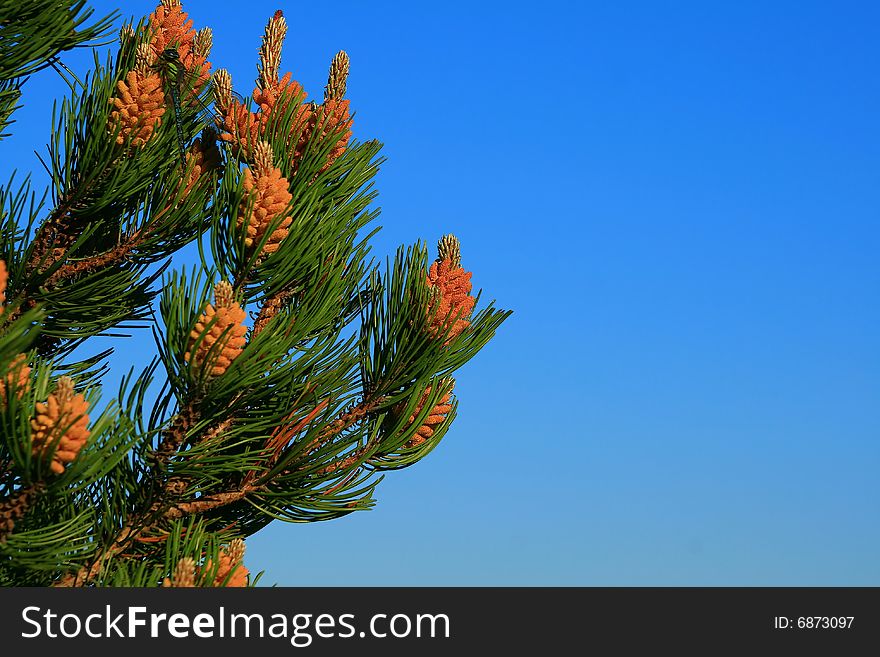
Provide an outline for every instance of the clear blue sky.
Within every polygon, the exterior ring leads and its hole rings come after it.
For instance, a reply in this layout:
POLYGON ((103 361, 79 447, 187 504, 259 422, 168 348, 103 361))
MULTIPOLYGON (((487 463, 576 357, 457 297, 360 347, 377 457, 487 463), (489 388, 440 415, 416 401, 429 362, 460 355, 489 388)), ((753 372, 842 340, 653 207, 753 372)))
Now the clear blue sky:
MULTIPOLYGON (((880 7, 872 2, 546 2, 534 3, 268 2, 224 3, 188 0, 184 5, 199 26, 212 26, 216 44, 212 61, 230 69, 239 92, 252 88, 260 33, 274 9, 283 8, 291 27, 282 64, 317 97, 334 51, 345 48, 353 58, 349 88, 359 139, 382 139, 388 160, 378 180, 383 230, 374 246, 384 256, 400 244, 456 232, 476 285, 515 313, 491 344, 458 377, 460 416, 440 447, 420 464, 385 478, 374 511, 313 525, 274 524, 248 541, 246 564, 280 585, 880 585, 880 98, 878 74, 880 7)), ((29 82, 15 137, 0 144, 0 175, 16 164, 37 169, 32 150, 47 142, 51 99, 64 91, 50 70, 29 82)), ((140 353, 129 344, 119 348, 120 372, 140 353)), ((124 11, 142 15, 152 10, 152 2, 128 2, 124 11)), ((141 349, 153 347, 146 330, 137 337, 141 349)), ((82 71, 86 59, 69 56, 68 64, 82 71)), ((102 13, 114 3, 91 2, 102 13)))

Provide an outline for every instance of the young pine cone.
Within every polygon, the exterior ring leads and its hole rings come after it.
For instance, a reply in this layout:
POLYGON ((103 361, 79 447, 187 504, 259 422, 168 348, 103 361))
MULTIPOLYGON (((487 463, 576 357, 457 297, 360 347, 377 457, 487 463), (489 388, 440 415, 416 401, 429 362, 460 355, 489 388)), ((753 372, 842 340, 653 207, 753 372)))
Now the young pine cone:
POLYGON ((184 557, 178 561, 175 567, 171 578, 164 578, 162 587, 188 588, 192 588, 196 586, 196 580, 197 568, 193 559, 189 557, 184 557))
MULTIPOLYGON (((219 565, 212 585, 216 587, 247 587, 249 571, 243 564, 243 557, 245 549, 244 541, 240 539, 235 539, 221 550, 219 557, 219 565)), ((211 571, 210 559, 206 565, 206 571, 211 571)))
MULTIPOLYGON (((438 426, 445 421, 452 408, 450 403, 454 382, 450 382, 448 390, 439 401, 431 410, 421 426, 417 427, 404 446, 410 448, 420 445, 433 436, 438 426)), ((413 423, 418 415, 422 412, 425 403, 433 388, 428 387, 423 394, 413 413, 409 418, 408 422, 413 423)), ((401 415, 405 410, 406 404, 402 401, 395 409, 397 416, 401 415)))
POLYGON ((171 578, 165 578, 162 587, 189 588, 198 586, 227 587, 247 587, 249 571, 242 563, 245 547, 244 542, 240 539, 235 539, 228 545, 221 548, 218 565, 215 573, 212 561, 208 559, 203 566, 197 566, 192 558, 186 557, 179 560, 174 570, 171 578), (213 578, 206 581, 208 575, 213 578))
POLYGON ((150 46, 155 56, 159 57, 166 48, 175 47, 178 51, 181 61, 186 61, 194 51, 197 33, 193 26, 193 22, 183 8, 179 0, 163 0, 149 17, 150 46))
POLYGON ((26 362, 26 356, 23 354, 18 354, 10 363, 4 380, 0 380, 0 407, 4 406, 6 402, 7 389, 14 387, 16 391, 16 397, 20 399, 29 390, 31 369, 26 362))
MULTIPOLYGON (((216 143, 215 133, 210 130, 206 130, 201 137, 196 138, 185 155, 186 163, 186 170, 190 172, 183 191, 183 196, 187 196, 202 176, 207 175, 212 171, 217 170, 222 172, 222 159, 216 143)), ((180 185, 184 182, 181 178, 180 185)))
POLYGON ((441 241, 440 258, 431 265, 426 282, 432 289, 433 296, 429 304, 427 328, 433 336, 438 337, 446 334, 445 345, 449 343, 470 325, 469 318, 476 301, 470 294, 472 287, 471 279, 472 273, 464 270, 461 266, 457 240, 449 236, 441 241))
POLYGON ((130 71, 124 80, 117 83, 118 97, 112 97, 110 101, 115 109, 111 112, 109 126, 110 133, 116 133, 116 143, 122 145, 130 140, 131 145, 137 147, 143 146, 151 137, 158 126, 165 111, 165 94, 161 77, 155 73, 145 74, 139 71, 130 71))
POLYGON ((322 170, 326 170, 345 151, 352 134, 352 121, 349 108, 350 100, 329 99, 317 109, 319 114, 318 125, 322 125, 321 138, 338 135, 336 142, 327 157, 327 161, 322 170))
MULTIPOLYGON (((239 227, 246 225, 245 245, 249 248, 262 240, 272 223, 280 215, 286 212, 292 197, 289 191, 289 183, 280 170, 272 165, 271 149, 267 143, 261 142, 255 147, 255 160, 254 171, 249 168, 245 168, 243 186, 246 193, 240 205, 237 221, 239 227)), ((287 236, 292 219, 287 215, 275 228, 263 246, 262 253, 272 253, 278 250, 281 241, 287 236)))
POLYGON ((247 315, 239 304, 233 300, 231 285, 224 281, 215 286, 215 307, 208 303, 190 335, 190 350, 185 353, 184 359, 194 367, 202 368, 210 358, 210 376, 219 376, 226 372, 229 366, 241 353, 246 341, 245 336, 247 329, 243 323, 247 315))
POLYGON ((73 382, 70 377, 60 377, 53 392, 49 396, 46 403, 36 403, 36 415, 31 421, 32 433, 31 433, 33 452, 35 456, 44 457, 52 453, 50 468, 57 475, 64 472, 65 464, 73 461, 87 441, 89 436, 88 424, 89 418, 87 414, 88 404, 83 395, 74 393, 73 382))

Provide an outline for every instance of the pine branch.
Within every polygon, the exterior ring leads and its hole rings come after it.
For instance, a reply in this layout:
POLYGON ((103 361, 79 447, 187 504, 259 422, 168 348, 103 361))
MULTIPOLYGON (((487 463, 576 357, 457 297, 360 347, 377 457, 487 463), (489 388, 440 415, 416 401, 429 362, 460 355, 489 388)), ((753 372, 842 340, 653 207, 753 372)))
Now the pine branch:
MULTIPOLYGON (((56 205, 48 215, 22 211, 19 195, 11 199, 15 217, 0 216, 0 254, 10 262, 10 307, 0 311, 0 375, 29 348, 28 394, 0 416, 16 433, 15 440, 0 441, 0 460, 25 474, 32 460, 30 417, 43 400, 69 347, 125 320, 151 318, 159 354, 138 381, 121 385, 118 406, 91 424, 95 443, 55 463, 46 498, 20 496, 0 508, 0 521, 24 526, 8 542, 12 561, 32 580, 59 586, 136 585, 195 581, 193 563, 218 556, 217 545, 249 536, 274 519, 303 522, 331 519, 371 507, 382 472, 415 463, 437 445, 456 413, 447 377, 483 347, 506 316, 490 305, 479 312, 455 237, 441 239, 438 260, 430 265, 425 247, 402 248, 382 276, 370 253, 371 224, 379 210, 371 208, 381 143, 352 141, 352 113, 345 96, 351 61, 342 50, 333 58, 322 101, 309 101, 301 85, 279 71, 286 23, 281 11, 270 19, 260 52, 260 76, 250 101, 233 95, 230 76, 217 74, 213 90, 224 160, 209 132, 185 148, 205 124, 194 108, 209 79, 210 30, 194 31, 178 0, 163 0, 146 22, 122 31, 118 57, 86 78, 83 91, 63 103, 46 160, 56 205), (196 239, 201 260, 191 275, 178 271, 163 279, 158 321, 151 309, 155 276, 146 270, 196 239), (39 340, 5 334, 22 328, 38 304, 45 315, 39 340), (37 554, 25 544, 43 523, 58 538, 37 554), (168 376, 154 402, 146 391, 160 363, 168 376), (33 358, 32 342, 47 359, 33 358), (210 242, 197 239, 210 228, 210 242)), ((86 381, 91 363, 77 369, 86 381)))

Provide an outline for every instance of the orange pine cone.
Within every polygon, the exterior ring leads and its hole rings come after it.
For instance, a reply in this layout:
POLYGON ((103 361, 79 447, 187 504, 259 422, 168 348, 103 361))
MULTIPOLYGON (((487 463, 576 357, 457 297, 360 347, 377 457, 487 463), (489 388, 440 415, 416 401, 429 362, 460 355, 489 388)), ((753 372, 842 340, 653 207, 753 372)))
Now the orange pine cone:
MULTIPOLYGON (((256 87, 251 95, 258 106, 258 112, 251 112, 248 107, 228 97, 228 105, 221 108, 223 118, 220 139, 234 144, 241 149, 241 153, 246 160, 253 160, 255 146, 262 139, 272 137, 273 119, 284 116, 289 110, 291 104, 304 96, 303 88, 298 82, 289 80, 291 76, 288 72, 280 81, 264 88, 256 87)), ((296 108, 289 130, 288 147, 294 151, 296 161, 300 157, 311 132, 312 116, 308 104, 304 103, 296 108)))
MULTIPOLYGON (((254 89, 253 98, 260 108, 259 115, 261 126, 261 137, 267 137, 272 121, 275 117, 284 117, 293 103, 305 97, 304 89, 299 82, 291 80, 291 73, 287 72, 279 82, 264 89, 254 89)), ((290 124, 289 133, 286 144, 288 149, 293 151, 294 167, 301 158, 307 143, 314 129, 314 116, 309 104, 303 102, 296 108, 293 119, 290 124)))
POLYGON ((190 105, 195 105, 198 99, 198 95, 204 88, 211 78, 210 70, 211 65, 206 56, 194 51, 185 57, 181 57, 182 64, 190 77, 192 87, 189 95, 190 105))
MULTIPOLYGON (((240 539, 236 539, 221 550, 217 571, 212 585, 218 587, 222 586, 229 587, 247 587, 249 571, 242 563, 245 549, 244 542, 240 539)), ((205 570, 209 572, 212 568, 210 560, 206 563, 205 570)))
POLYGON ((198 585, 218 587, 247 587, 249 571, 243 564, 243 557, 245 549, 244 542, 240 539, 234 539, 230 544, 221 548, 218 565, 212 579, 205 581, 206 576, 210 576, 214 569, 212 560, 208 559, 201 567, 197 566, 192 558, 186 557, 179 560, 170 579, 166 577, 163 582, 162 587, 192 588, 198 585))
POLYGON ((186 166, 190 173, 183 192, 184 196, 188 195, 199 179, 204 175, 214 170, 220 169, 222 165, 221 155, 214 138, 205 139, 197 137, 186 154, 186 166))
POLYGON ((267 85, 263 88, 258 87, 254 89, 252 97, 259 107, 261 112, 268 115, 273 112, 284 113, 291 103, 305 98, 305 92, 299 81, 291 80, 292 75, 289 71, 277 82, 267 85))
POLYGON ((20 398, 29 390, 31 369, 27 364, 25 354, 19 354, 10 362, 5 379, 0 381, 0 406, 5 406, 7 392, 7 388, 15 386, 16 394, 16 398, 20 398))
POLYGON ((193 28, 193 22, 184 11, 179 0, 163 0, 149 17, 148 32, 150 36, 149 48, 152 53, 151 61, 155 62, 167 48, 175 48, 180 60, 192 83, 194 96, 209 81, 211 64, 207 59, 211 46, 212 36, 209 28, 205 28, 197 33, 193 28))
POLYGON ((220 128, 220 139, 231 143, 241 149, 242 154, 245 159, 250 159, 254 148, 262 133, 262 118, 260 114, 252 112, 238 101, 233 101, 223 113, 223 122, 220 128))
MULTIPOLYGON (((249 248, 261 241, 273 220, 286 211, 292 198, 289 189, 289 183, 277 167, 258 167, 256 176, 249 167, 245 169, 243 186, 246 193, 240 204, 237 223, 240 229, 245 224, 247 235, 244 241, 249 248)), ((279 243, 287 236, 292 217, 286 216, 271 234, 263 247, 262 253, 274 253, 279 247, 279 243)))
POLYGON ((185 353, 184 359, 188 362, 192 361, 193 366, 201 368, 210 357, 211 361, 210 376, 219 376, 225 373, 229 366, 241 353, 245 344, 245 336, 247 329, 243 324, 246 314, 239 304, 232 299, 232 289, 229 283, 221 282, 215 288, 215 300, 217 308, 208 303, 191 333, 190 350, 185 353), (222 341, 219 347, 214 347, 218 340, 222 341), (195 352, 191 351, 195 346, 195 352))
POLYGON ((287 145, 288 151, 293 150, 293 166, 297 167, 303 156, 307 145, 314 132, 317 116, 312 110, 309 104, 303 104, 298 108, 296 118, 292 123, 287 145))
POLYGON ((115 108, 110 114, 109 129, 114 134, 117 130, 116 143, 121 145, 129 141, 135 147, 143 146, 150 138, 160 123, 165 111, 165 94, 160 76, 156 74, 145 75, 138 71, 130 71, 124 80, 117 82, 118 97, 113 97, 109 100, 115 108))
POLYGON ((37 403, 35 408, 36 416, 31 420, 33 453, 37 456, 45 456, 52 452, 50 467, 53 473, 60 474, 64 472, 65 464, 73 461, 87 441, 89 436, 88 424, 89 418, 87 414, 88 404, 83 395, 74 393, 73 382, 69 377, 60 377, 54 392, 49 395, 46 403, 37 403))
POLYGON ((319 109, 319 116, 317 123, 322 126, 320 139, 339 134, 338 139, 328 155, 328 160, 322 170, 326 170, 345 150, 352 135, 352 122, 349 107, 349 100, 328 99, 319 109))
MULTIPOLYGON (((447 419, 448 414, 452 408, 450 401, 454 382, 452 382, 447 392, 433 408, 421 426, 419 426, 406 443, 404 447, 411 448, 420 445, 433 436, 438 426, 447 419)), ((427 399, 431 392, 432 388, 428 387, 423 394, 413 413, 409 418, 408 422, 412 423, 421 412, 427 399)), ((396 406, 395 412, 399 415, 405 411, 406 404, 402 402, 396 406)))
POLYGON ((449 329, 445 344, 449 343, 470 325, 469 317, 475 305, 475 298, 469 295, 472 289, 471 277, 473 273, 465 271, 460 265, 455 265, 452 258, 447 257, 443 260, 435 262, 431 265, 426 283, 434 289, 436 295, 429 305, 428 318, 428 330, 436 337, 442 336, 449 329))
POLYGON ((151 32, 150 44, 157 58, 167 48, 176 46, 183 62, 191 50, 196 33, 193 27, 193 22, 184 11, 179 0, 163 0, 149 17, 149 24, 151 32))

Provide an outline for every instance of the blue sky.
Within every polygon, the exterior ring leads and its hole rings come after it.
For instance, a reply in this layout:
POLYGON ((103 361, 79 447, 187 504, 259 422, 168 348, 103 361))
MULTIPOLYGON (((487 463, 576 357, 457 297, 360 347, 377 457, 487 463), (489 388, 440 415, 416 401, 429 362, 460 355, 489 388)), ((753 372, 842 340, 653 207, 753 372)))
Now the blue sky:
MULTIPOLYGON (((374 243, 376 254, 389 254, 400 244, 457 233, 476 286, 514 313, 493 342, 458 375, 459 417, 439 448, 419 465, 385 477, 375 510, 327 523, 271 526, 248 541, 246 565, 281 585, 880 585, 880 257, 880 96, 877 79, 879 8, 870 2, 639 2, 443 3, 339 2, 327 4, 252 0, 233 13, 227 3, 185 1, 196 26, 215 29, 214 64, 230 68, 237 91, 248 92, 256 72, 256 51, 265 21, 280 7, 291 25, 282 62, 314 97, 320 94, 332 53, 345 48, 353 59, 349 86, 358 139, 380 138, 388 160, 378 179, 383 230, 374 243)), ((14 136, 1 144, 0 174, 37 167, 32 151, 47 141, 51 100, 64 90, 49 70, 29 81, 14 136)), ((119 345, 118 374, 153 343, 145 330, 134 345, 119 345)), ((124 11, 143 16, 154 8, 151 2, 129 2, 124 11)), ((87 59, 72 54, 67 64, 82 72, 87 59)), ((113 3, 91 2, 103 14, 113 3)))

